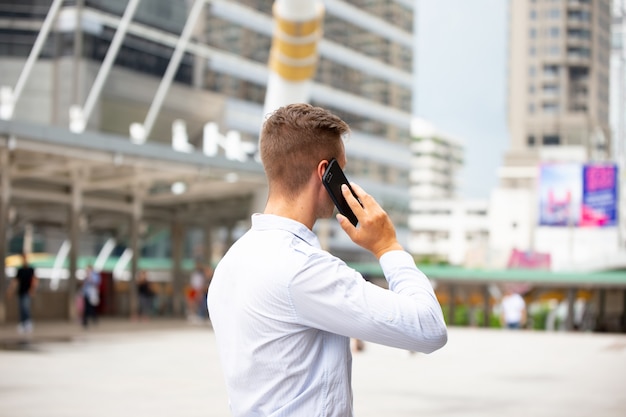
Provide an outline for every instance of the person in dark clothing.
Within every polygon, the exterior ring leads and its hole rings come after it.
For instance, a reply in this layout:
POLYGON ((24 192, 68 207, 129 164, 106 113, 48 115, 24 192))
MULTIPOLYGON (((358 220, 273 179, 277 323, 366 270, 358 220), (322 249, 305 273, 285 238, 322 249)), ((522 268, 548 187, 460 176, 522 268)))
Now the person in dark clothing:
POLYGON ((98 322, 97 307, 100 301, 100 284, 101 278, 99 273, 93 269, 93 265, 88 265, 85 271, 85 278, 82 285, 81 291, 82 291, 84 307, 82 318, 82 324, 84 328, 87 328, 90 320, 95 324, 98 322))
POLYGON ((22 252, 22 264, 18 269, 15 277, 8 290, 10 294, 17 293, 18 298, 19 318, 18 332, 23 333, 31 333, 33 329, 31 313, 31 307, 32 297, 37 287, 38 280, 35 274, 35 270, 28 263, 26 254, 22 252))
POLYGON ((138 315, 140 319, 147 320, 152 315, 153 311, 153 306, 154 292, 145 270, 141 270, 139 274, 139 278, 137 283, 137 287, 139 299, 139 308, 138 315))

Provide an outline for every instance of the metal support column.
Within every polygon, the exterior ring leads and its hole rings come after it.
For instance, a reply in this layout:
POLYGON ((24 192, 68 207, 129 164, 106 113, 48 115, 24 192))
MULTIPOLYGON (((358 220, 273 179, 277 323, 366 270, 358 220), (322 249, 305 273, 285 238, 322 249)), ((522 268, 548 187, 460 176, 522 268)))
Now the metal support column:
POLYGON ((602 331, 606 331, 606 327, 607 327, 605 322, 606 318, 606 290, 607 289, 603 288, 599 290, 598 298, 599 296, 598 303, 598 312, 596 320, 596 330, 602 331))
POLYGON ((163 102, 180 64, 196 22, 204 6, 206 0, 195 0, 183 29, 176 45, 175 49, 157 90, 143 124, 140 128, 141 132, 137 133, 137 130, 131 126, 131 135, 133 140, 138 143, 142 143, 149 137, 163 102))
POLYGON ((224 253, 226 253, 234 243, 235 239, 234 238, 234 230, 235 226, 233 223, 229 223, 227 227, 227 233, 224 253))
POLYGON ((96 77, 88 96, 82 109, 77 108, 78 116, 77 126, 70 125, 70 129, 77 132, 83 132, 99 97, 105 82, 109 74, 119 50, 136 10, 140 0, 129 0, 122 18, 119 24, 109 48, 96 77))
POLYGON ((203 257, 206 265, 212 268, 213 252, 213 242, 212 225, 208 224, 204 226, 203 235, 203 252, 204 250, 203 257))
POLYGON ((576 298, 577 292, 577 288, 569 288, 567 291, 567 313, 565 323, 565 330, 569 331, 574 330, 574 309, 576 298))
POLYGON ((73 68, 72 99, 72 103, 76 103, 79 102, 82 95, 82 88, 81 83, 82 79, 81 74, 81 64, 83 52, 83 40, 82 17, 84 6, 84 0, 76 0, 76 13, 75 15, 76 19, 74 35, 74 45, 73 68))
POLYGON ((9 163, 9 153, 8 149, 4 148, 0 150, 0 258, 2 262, 0 269, 0 324, 5 323, 7 315, 6 312, 5 293, 6 295, 7 281, 6 270, 4 261, 7 255, 7 232, 9 224, 8 216, 10 199, 10 184, 9 172, 10 168, 9 163))
POLYGON ((40 29, 36 39, 14 88, 11 93, 10 104, 11 107, 7 118, 11 119, 14 112, 14 107, 19 99, 26 83, 46 41, 49 33, 55 20, 59 10, 64 0, 54 0, 52 3, 41 28, 40 29))
POLYGON ((76 275, 78 268, 78 255, 80 228, 80 217, 82 213, 82 174, 80 170, 76 170, 73 174, 71 193, 71 202, 69 210, 69 216, 68 223, 70 227, 69 232, 70 249, 69 250, 69 271, 67 292, 68 300, 68 319, 73 320, 77 318, 76 303, 74 302, 77 289, 77 280, 76 275))
MULTIPOLYGON (((194 55, 192 63, 192 80, 191 84, 194 89, 202 89, 204 85, 205 81, 205 72, 208 66, 207 59, 198 55, 194 55)), ((192 32, 192 37, 199 39, 204 39, 207 28, 207 19, 199 18, 192 32)))
POLYGON ((489 328, 490 326, 490 311, 491 307, 490 298, 490 294, 488 285, 483 286, 483 327, 489 328))
POLYGON ((454 325, 455 315, 455 307, 456 289, 454 285, 450 283, 449 288, 449 299, 448 320, 448 325, 454 325))
POLYGON ((33 243, 34 227, 32 223, 29 222, 24 225, 24 235, 22 247, 22 252, 28 254, 33 253, 33 243))
POLYGON ((132 252, 130 278, 130 285, 129 304, 131 318, 138 314, 138 289, 137 285, 138 265, 141 254, 139 241, 140 239, 140 227, 143 213, 142 194, 140 190, 136 190, 133 200, 132 210, 130 224, 130 245, 132 252))
POLYGON ((172 276, 173 294, 172 292, 173 314, 176 316, 183 316, 185 311, 184 282, 182 263, 184 239, 184 228, 180 219, 175 219, 171 226, 172 276))
POLYGON ((622 306, 621 327, 621 332, 626 332, 626 289, 622 291, 622 306))

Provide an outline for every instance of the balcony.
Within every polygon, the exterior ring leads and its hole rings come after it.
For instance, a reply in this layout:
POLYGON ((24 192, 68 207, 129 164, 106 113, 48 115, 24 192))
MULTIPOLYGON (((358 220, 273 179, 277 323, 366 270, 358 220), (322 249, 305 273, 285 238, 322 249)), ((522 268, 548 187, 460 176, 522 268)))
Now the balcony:
POLYGON ((589 0, 568 0, 567 5, 568 10, 579 10, 583 9, 588 10, 590 7, 591 1, 589 0))
POLYGON ((584 47, 576 47, 572 46, 572 47, 568 46, 567 51, 567 57, 568 63, 582 64, 586 64, 590 63, 591 59, 591 52, 590 48, 584 47))
POLYGON ((450 173, 447 171, 419 170, 412 170, 409 175, 410 182, 418 186, 425 186, 427 185, 434 186, 440 189, 445 187, 450 181, 450 173))
POLYGON ((438 158, 430 156, 429 157, 423 156, 420 157, 414 156, 411 161, 411 169, 417 171, 423 170, 436 171, 444 171, 450 169, 450 164, 438 158))
POLYGON ((544 65, 542 75, 542 79, 548 81, 557 81, 559 77, 559 66, 554 64, 550 64, 548 65, 544 65))
POLYGON ((543 98, 552 99, 556 99, 559 97, 560 91, 559 86, 555 84, 547 84, 542 86, 542 96, 543 98))
POLYGON ((580 30, 575 30, 571 32, 576 34, 571 36, 568 32, 567 43, 567 48, 585 48, 590 49, 592 44, 591 39, 577 34, 580 33, 580 30))
POLYGON ((567 18, 567 22, 568 28, 571 26, 577 28, 587 28, 591 26, 592 17, 588 6, 578 8, 574 7, 568 7, 567 18))

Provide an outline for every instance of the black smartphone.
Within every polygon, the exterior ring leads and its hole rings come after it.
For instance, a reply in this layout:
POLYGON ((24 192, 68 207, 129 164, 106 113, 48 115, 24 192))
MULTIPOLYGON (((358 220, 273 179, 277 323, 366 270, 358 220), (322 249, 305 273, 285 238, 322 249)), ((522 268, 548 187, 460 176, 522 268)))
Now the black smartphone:
POLYGON ((341 191, 341 185, 346 184, 349 188, 355 198, 360 202, 349 183, 338 162, 334 158, 330 160, 329 164, 322 177, 322 181, 332 200, 340 213, 346 217, 355 226, 358 224, 358 219, 346 201, 341 191))

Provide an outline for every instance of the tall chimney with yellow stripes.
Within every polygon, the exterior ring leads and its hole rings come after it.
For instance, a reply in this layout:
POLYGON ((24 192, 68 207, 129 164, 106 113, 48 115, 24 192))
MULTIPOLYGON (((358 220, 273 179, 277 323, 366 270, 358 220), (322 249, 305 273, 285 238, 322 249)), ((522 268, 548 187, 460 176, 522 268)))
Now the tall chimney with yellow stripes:
POLYGON ((324 11, 323 4, 317 0, 276 0, 273 6, 273 12, 275 23, 272 45, 270 53, 269 64, 270 73, 267 88, 264 109, 265 116, 283 105, 299 102, 309 102, 310 96, 311 80, 314 76, 318 57, 317 48, 318 43, 322 36, 322 22, 324 11))

